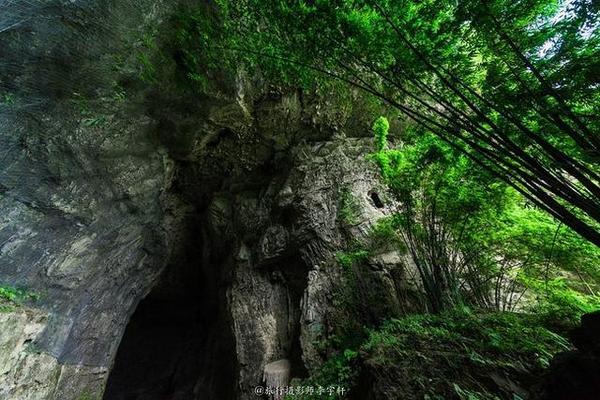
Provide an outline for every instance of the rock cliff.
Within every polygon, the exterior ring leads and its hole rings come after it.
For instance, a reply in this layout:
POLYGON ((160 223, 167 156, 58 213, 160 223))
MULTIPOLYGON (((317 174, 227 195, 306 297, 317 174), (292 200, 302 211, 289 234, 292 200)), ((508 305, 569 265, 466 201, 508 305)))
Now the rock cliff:
MULTIPOLYGON (((372 225, 394 207, 367 156, 373 150, 367 127, 372 115, 361 115, 358 108, 344 117, 332 112, 326 96, 256 86, 240 73, 231 90, 196 97, 148 88, 139 78, 136 54, 149 27, 163 25, 176 4, 162 1, 0 1, 0 200, 0 285, 22 288, 33 296, 0 312, 0 397, 13 400, 154 399, 254 399, 254 387, 262 382, 264 365, 282 359, 289 359, 292 377, 301 377, 319 366, 323 356, 316 343, 330 330, 336 288, 340 285, 342 272, 335 255, 350 244, 366 238, 372 225), (353 221, 344 221, 339 212, 347 198, 353 199, 353 221)), ((406 263, 398 253, 384 253, 370 260, 360 279, 366 291, 394 310, 405 306, 406 263)))

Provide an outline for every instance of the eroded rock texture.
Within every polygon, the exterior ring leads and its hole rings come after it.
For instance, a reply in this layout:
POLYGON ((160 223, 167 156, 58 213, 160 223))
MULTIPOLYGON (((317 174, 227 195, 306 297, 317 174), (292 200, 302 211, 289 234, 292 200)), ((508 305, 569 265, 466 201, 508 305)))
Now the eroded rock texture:
MULTIPOLYGON (((367 122, 358 116, 330 113, 324 97, 279 92, 256 85, 240 73, 232 90, 193 97, 175 92, 153 90, 140 82, 136 51, 149 27, 164 25, 177 2, 145 1, 0 1, 0 145, 0 284, 26 288, 39 298, 0 315, 0 397, 13 400, 150 399, 254 399, 253 387, 261 383, 265 364, 281 359, 290 359, 292 377, 302 377, 323 361, 315 342, 329 331, 333 294, 342 274, 334 255, 348 243, 366 237, 372 224, 392 210, 373 164, 365 158, 371 149, 367 122), (341 195, 355 198, 358 216, 350 226, 339 221, 341 195)), ((405 260, 396 253, 386 253, 369 261, 360 281, 385 308, 403 308, 402 287, 406 282, 405 260)))

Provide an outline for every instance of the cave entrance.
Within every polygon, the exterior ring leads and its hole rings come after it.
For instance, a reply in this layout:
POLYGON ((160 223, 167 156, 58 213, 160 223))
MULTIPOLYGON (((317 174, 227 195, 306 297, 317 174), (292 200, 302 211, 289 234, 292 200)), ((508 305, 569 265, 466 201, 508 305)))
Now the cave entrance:
MULTIPOLYGON (((236 369, 233 340, 226 319, 224 294, 220 288, 219 264, 211 261, 205 246, 200 243, 190 243, 180 258, 166 269, 156 287, 141 301, 129 322, 118 350, 115 361, 107 382, 104 400, 223 400, 234 399, 236 369)), ((202 237, 199 231, 189 237, 202 237)))

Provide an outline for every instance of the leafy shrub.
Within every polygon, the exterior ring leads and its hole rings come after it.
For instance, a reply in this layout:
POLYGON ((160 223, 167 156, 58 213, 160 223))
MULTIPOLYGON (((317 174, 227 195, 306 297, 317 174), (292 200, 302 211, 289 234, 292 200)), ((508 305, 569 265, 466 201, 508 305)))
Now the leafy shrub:
POLYGON ((458 309, 438 314, 418 314, 388 321, 380 329, 370 330, 368 341, 360 348, 372 375, 382 376, 385 381, 375 383, 379 385, 389 385, 403 393, 404 398, 465 398, 491 399, 495 397, 508 398, 515 394, 503 393, 507 388, 497 388, 490 377, 498 375, 509 377, 511 381, 526 385, 546 367, 555 353, 569 349, 568 340, 540 326, 534 316, 511 313, 476 313, 466 309, 458 309))
MULTIPOLYGON (((359 372, 357 365, 359 355, 358 352, 350 349, 346 349, 338 352, 325 361, 317 373, 299 384, 298 386, 306 386, 316 388, 320 387, 324 388, 335 387, 340 387, 346 390, 354 386, 359 372)), ((343 394, 335 393, 325 393, 323 394, 308 394, 288 395, 285 399, 318 400, 336 400, 344 398, 343 394)))
POLYGON ((6 286, 0 286, 0 311, 8 311, 12 310, 15 306, 20 304, 24 301, 31 300, 36 300, 40 298, 38 294, 29 292, 23 289, 19 289, 14 287, 6 286))
POLYGON ((11 287, 0 287, 0 299, 9 301, 13 302, 15 301, 24 294, 21 290, 11 287))
POLYGON ((369 248, 373 251, 378 252, 392 250, 399 250, 403 253, 407 251, 406 246, 401 237, 398 231, 399 229, 397 218, 391 217, 386 217, 378 220, 369 233, 369 248))
POLYGON ((348 270, 355 264, 366 260, 369 256, 369 252, 365 250, 355 250, 357 251, 343 252, 338 252, 336 256, 338 262, 344 269, 348 270))
POLYGON ((13 105, 16 101, 15 95, 11 93, 0 94, 0 104, 4 104, 8 106, 13 105))
POLYGON ((540 279, 521 277, 524 285, 535 292, 536 296, 536 301, 529 308, 539 319, 540 323, 556 330, 565 331, 578 325, 582 315, 600 309, 600 296, 590 295, 585 295, 571 288, 565 279, 561 278, 557 278, 546 281, 540 279))
POLYGON ((380 152, 384 150, 387 144, 387 139, 389 131, 389 123, 386 117, 380 116, 374 123, 372 128, 375 136, 376 144, 376 150, 380 152))

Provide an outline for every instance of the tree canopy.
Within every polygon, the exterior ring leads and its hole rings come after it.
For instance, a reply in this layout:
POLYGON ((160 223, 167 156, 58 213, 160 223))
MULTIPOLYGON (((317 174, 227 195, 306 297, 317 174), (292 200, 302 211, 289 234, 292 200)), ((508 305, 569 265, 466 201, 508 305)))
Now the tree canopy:
POLYGON ((495 0, 491 1, 405 0, 306 0, 284 1, 245 0, 238 1, 218 0, 210 37, 197 48, 205 62, 222 65, 226 62, 260 70, 262 74, 296 85, 309 85, 318 80, 334 79, 359 88, 390 105, 427 132, 433 134, 514 188, 530 201, 596 245, 600 247, 600 100, 600 4, 591 0, 495 0))

